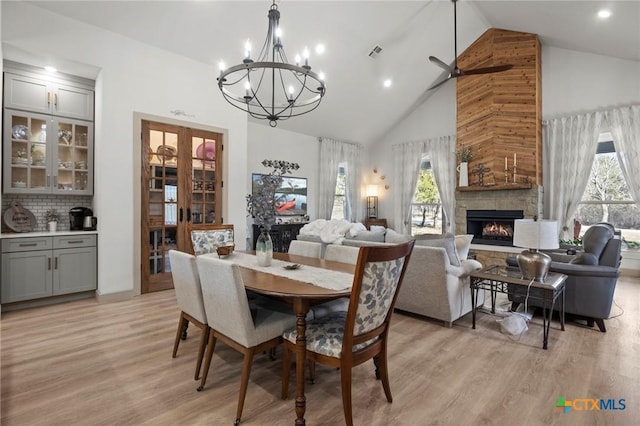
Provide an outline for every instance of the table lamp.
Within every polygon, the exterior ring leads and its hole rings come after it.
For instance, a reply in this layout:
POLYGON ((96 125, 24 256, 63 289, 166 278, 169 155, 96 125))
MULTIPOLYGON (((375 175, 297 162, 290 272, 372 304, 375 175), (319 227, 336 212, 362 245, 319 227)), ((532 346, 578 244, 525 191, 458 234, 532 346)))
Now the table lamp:
POLYGON ((367 185, 366 193, 367 197, 367 218, 377 218, 378 202, 378 185, 372 184, 367 185))
POLYGON ((559 247, 557 227, 557 221, 545 220, 517 219, 514 224, 514 235, 513 242, 514 246, 528 249, 521 252, 517 257, 517 261, 521 272, 524 279, 533 279, 540 282, 544 282, 549 270, 551 259, 547 254, 539 252, 540 249, 554 249, 559 247))

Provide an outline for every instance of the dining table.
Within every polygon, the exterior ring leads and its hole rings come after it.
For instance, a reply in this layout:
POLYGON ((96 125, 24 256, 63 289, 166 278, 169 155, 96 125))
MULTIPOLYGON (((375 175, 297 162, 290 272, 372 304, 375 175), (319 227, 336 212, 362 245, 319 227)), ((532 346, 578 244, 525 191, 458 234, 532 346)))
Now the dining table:
MULTIPOLYGON (((355 270, 355 265, 284 253, 273 253, 274 265, 267 268, 249 267, 245 264, 238 262, 244 283, 246 289, 258 294, 272 298, 290 305, 296 317, 296 387, 295 410, 296 416, 295 425, 305 425, 304 415, 306 410, 305 381, 306 341, 306 317, 311 307, 318 304, 344 297, 349 297, 351 293, 351 287, 345 288, 327 288, 322 282, 314 283, 315 280, 320 281, 317 277, 319 270, 326 270, 344 273, 340 277, 343 283, 350 276, 352 281, 355 270), (303 265, 292 273, 283 276, 282 271, 283 267, 288 265, 303 265)), ((255 255, 254 251, 240 251, 233 253, 255 255)), ((227 259, 234 261, 234 254, 227 259)))

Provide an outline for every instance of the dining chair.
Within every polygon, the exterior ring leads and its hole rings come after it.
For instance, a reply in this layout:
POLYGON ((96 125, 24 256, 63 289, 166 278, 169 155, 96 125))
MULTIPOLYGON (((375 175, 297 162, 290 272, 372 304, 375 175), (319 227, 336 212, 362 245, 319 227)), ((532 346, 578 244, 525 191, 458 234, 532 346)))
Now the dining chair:
MULTIPOLYGON (((403 244, 391 246, 373 246, 360 248, 350 299, 348 311, 332 314, 307 322, 306 333, 306 354, 307 358, 325 365, 340 368, 343 407, 346 425, 353 425, 351 389, 352 368, 373 358, 376 371, 376 378, 380 378, 387 400, 392 402, 387 363, 387 343, 392 312, 414 245, 414 240, 403 244)), ((284 345, 282 377, 282 399, 287 398, 291 363, 291 352, 295 350, 297 334, 296 328, 292 327, 283 333, 284 345)))
POLYGON ((181 310, 173 348, 173 358, 176 357, 180 341, 189 323, 191 323, 201 329, 201 334, 194 380, 197 380, 200 376, 201 366, 205 349, 209 336, 209 328, 207 322, 207 318, 204 307, 203 298, 199 276, 194 256, 190 254, 174 250, 169 250, 172 277, 178 305, 181 310))
POLYGON ((288 253, 292 255, 297 255, 314 258, 321 258, 321 253, 322 245, 321 243, 305 241, 297 240, 292 240, 288 249, 288 253))
POLYGON ((337 244, 329 244, 326 249, 324 259, 328 261, 333 261, 352 264, 356 264, 358 259, 359 251, 359 247, 339 245, 337 244))
POLYGON ((204 389, 216 342, 220 340, 232 348, 242 353, 244 357, 235 425, 240 423, 245 398, 254 355, 274 348, 281 344, 283 331, 295 324, 296 318, 292 313, 285 313, 259 308, 250 308, 243 280, 238 266, 229 261, 208 256, 199 256, 196 261, 201 281, 205 311, 209 322, 210 332, 202 379, 198 391, 204 389))
POLYGON ((222 225, 207 225, 206 229, 196 229, 191 231, 191 239, 194 253, 196 256, 208 253, 216 253, 218 246, 226 246, 234 244, 234 228, 233 224, 224 224, 222 225))

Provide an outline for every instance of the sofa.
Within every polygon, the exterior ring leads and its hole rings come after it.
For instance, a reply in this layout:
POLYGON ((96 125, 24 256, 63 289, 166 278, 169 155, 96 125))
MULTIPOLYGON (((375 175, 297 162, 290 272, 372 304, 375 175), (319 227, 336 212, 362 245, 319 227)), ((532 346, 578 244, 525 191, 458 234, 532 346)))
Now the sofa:
MULTIPOLYGON (((483 267, 478 261, 466 259, 473 235, 459 235, 445 234, 417 240, 395 305, 396 310, 412 313, 442 321, 445 326, 451 327, 453 322, 471 311, 472 307, 469 278, 469 274, 483 267)), ((355 235, 347 235, 339 241, 342 245, 359 247, 363 246, 399 244, 415 238, 408 235, 400 234, 390 229, 382 231, 375 228, 371 231, 360 231, 355 235)), ((299 235, 298 240, 321 242, 318 237, 299 235)), ((480 292, 478 299, 478 306, 484 305, 484 292, 480 292)), ((324 251, 327 245, 323 243, 324 251)))

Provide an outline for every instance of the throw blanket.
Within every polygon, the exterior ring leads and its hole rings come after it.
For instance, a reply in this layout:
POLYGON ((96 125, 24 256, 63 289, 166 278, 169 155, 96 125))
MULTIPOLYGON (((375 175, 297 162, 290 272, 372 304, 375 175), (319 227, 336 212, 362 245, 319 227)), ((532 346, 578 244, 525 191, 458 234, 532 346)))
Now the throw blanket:
POLYGON ((319 219, 305 225, 301 228, 299 233, 303 235, 310 235, 319 237, 323 243, 332 244, 341 244, 347 233, 352 237, 362 230, 366 230, 366 227, 361 223, 351 223, 346 220, 329 220, 319 219))

